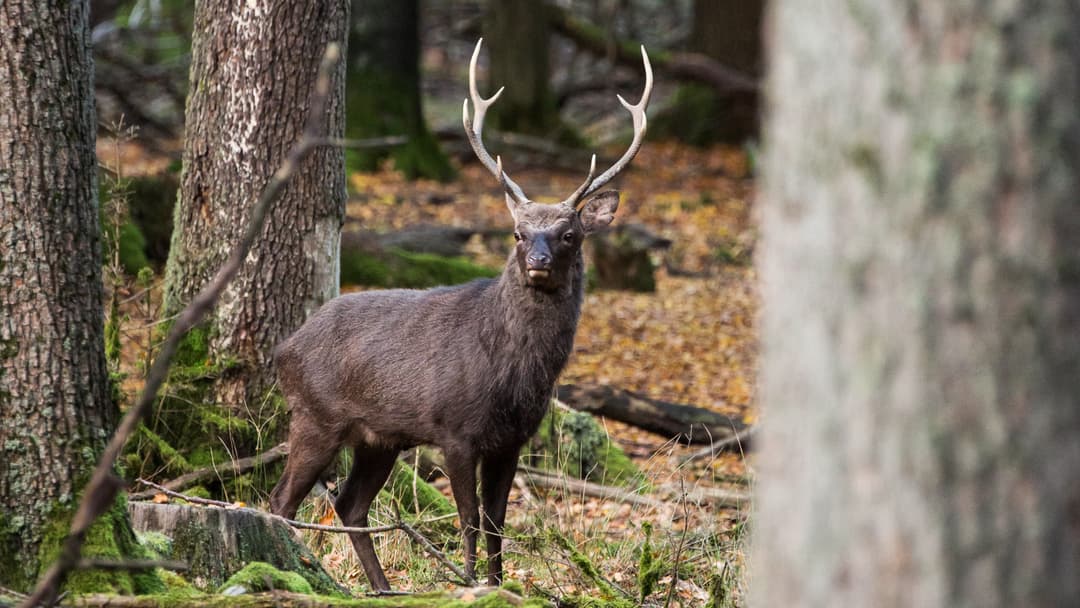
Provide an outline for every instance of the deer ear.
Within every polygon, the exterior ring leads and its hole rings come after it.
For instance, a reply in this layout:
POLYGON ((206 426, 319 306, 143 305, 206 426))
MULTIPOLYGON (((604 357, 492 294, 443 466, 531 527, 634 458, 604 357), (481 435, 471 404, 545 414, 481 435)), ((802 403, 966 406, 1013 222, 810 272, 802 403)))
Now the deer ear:
POLYGON ((619 192, 613 190, 603 192, 590 199, 578 213, 586 234, 590 234, 607 226, 612 222, 619 203, 619 192))

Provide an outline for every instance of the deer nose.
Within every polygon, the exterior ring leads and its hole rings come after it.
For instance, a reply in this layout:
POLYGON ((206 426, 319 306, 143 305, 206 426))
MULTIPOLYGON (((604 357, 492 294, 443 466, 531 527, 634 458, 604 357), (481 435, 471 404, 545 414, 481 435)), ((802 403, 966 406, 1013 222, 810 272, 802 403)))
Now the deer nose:
POLYGON ((551 256, 545 252, 531 252, 527 257, 526 261, 527 261, 529 268, 540 269, 547 268, 551 262, 551 256))

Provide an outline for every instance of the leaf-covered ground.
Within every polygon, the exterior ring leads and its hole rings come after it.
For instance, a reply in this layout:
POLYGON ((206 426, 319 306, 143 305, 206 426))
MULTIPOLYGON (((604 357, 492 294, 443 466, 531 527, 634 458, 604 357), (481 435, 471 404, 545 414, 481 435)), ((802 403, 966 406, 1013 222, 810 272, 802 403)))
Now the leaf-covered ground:
MULTIPOLYGON (((752 258, 756 237, 748 154, 728 147, 701 150, 673 144, 649 142, 614 185, 624 194, 615 222, 636 222, 673 241, 671 249, 657 256, 657 292, 592 291, 588 294, 572 358, 561 382, 606 384, 662 399, 709 408, 751 423, 755 418, 757 293, 752 258)), ((746 490, 753 479, 745 458, 736 452, 684 464, 683 457, 697 450, 610 420, 604 427, 647 474, 654 496, 666 498, 663 508, 633 506, 614 500, 585 498, 566 491, 514 491, 509 514, 508 575, 536 591, 560 596, 601 593, 602 584, 588 578, 573 554, 551 539, 560 534, 598 569, 607 584, 639 594, 644 553, 655 552, 656 580, 643 603, 662 605, 670 592, 672 605, 697 606, 708 600, 710 587, 721 589, 724 605, 740 605, 743 586, 742 535, 748 509, 720 509, 706 502, 678 498, 697 489, 721 487, 746 490), (647 543, 645 523, 654 529, 647 543)), ((511 228, 511 222, 495 179, 475 162, 463 166, 455 183, 407 182, 391 170, 351 176, 346 230, 390 230, 420 224, 511 228)), ((441 572, 402 537, 389 533, 378 540, 380 555, 394 588, 422 590, 446 586, 441 572)), ((560 200, 579 185, 587 167, 576 172, 516 168, 508 159, 507 170, 532 198, 545 203, 560 200)), ((347 541, 338 535, 309 536, 309 541, 321 551, 325 564, 340 581, 361 588, 367 583, 347 541)), ((130 329, 125 344, 126 392, 137 390, 147 331, 130 329)), ((501 267, 510 244, 492 246, 478 241, 467 248, 477 262, 501 267)), ((311 499, 302 513, 315 522, 332 514, 325 499, 311 499)), ((129 327, 138 329, 150 319, 140 318, 139 297, 128 303, 129 327)), ((137 173, 144 158, 134 153, 121 161, 128 173, 137 173)), ((113 148, 98 147, 105 163, 113 148)))

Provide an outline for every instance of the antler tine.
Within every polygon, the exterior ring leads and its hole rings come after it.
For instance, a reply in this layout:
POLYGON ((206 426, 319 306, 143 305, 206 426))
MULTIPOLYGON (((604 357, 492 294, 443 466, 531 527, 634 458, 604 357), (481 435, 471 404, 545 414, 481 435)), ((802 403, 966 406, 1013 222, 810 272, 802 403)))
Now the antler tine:
POLYGON ((481 98, 478 90, 476 78, 476 70, 483 39, 479 38, 471 58, 469 70, 469 87, 470 97, 474 106, 474 117, 470 120, 469 111, 469 99, 465 99, 463 105, 463 122, 469 142, 474 152, 485 167, 500 180, 504 188, 517 202, 521 203, 528 200, 520 186, 504 173, 483 145, 481 134, 486 111, 498 98, 504 90, 503 86, 488 99, 481 98))
POLYGON ((597 156, 593 153, 589 172, 585 180, 578 189, 573 192, 562 204, 570 207, 576 209, 583 195, 592 183, 596 168, 597 156))
POLYGON ((618 100, 632 114, 634 129, 634 137, 627 152, 610 168, 595 179, 581 194, 582 198, 594 192, 606 184, 625 168, 634 157, 642 145, 647 125, 645 110, 648 104, 653 86, 653 75, 651 65, 645 48, 642 44, 641 49, 645 73, 645 87, 641 98, 636 106, 629 104, 621 95, 617 95, 618 100))

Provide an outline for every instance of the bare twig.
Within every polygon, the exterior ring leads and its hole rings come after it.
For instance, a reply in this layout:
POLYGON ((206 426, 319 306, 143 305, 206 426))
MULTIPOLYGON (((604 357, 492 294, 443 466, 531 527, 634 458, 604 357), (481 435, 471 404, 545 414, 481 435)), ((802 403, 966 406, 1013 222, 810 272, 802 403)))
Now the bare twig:
MULTIPOLYGON (((217 468, 205 468, 188 473, 166 482, 159 486, 146 484, 151 487, 178 491, 192 486, 207 480, 223 476, 228 477, 239 475, 255 468, 273 463, 287 456, 288 452, 287 443, 281 443, 268 450, 253 456, 239 459, 217 468)), ((134 500, 143 500, 151 497, 157 492, 148 490, 130 494, 129 499, 134 500)))
POLYGON ((237 274, 255 239, 262 230, 269 208, 315 145, 325 121, 324 116, 330 85, 331 70, 340 58, 340 48, 333 42, 327 48, 321 63, 309 114, 301 139, 289 150, 283 162, 263 190, 253 209, 246 230, 217 274, 178 316, 148 374, 144 388, 137 401, 127 412, 103 453, 83 494, 83 498, 73 518, 70 531, 64 541, 57 559, 40 579, 31 596, 22 604, 24 608, 52 605, 69 572, 77 566, 87 531, 98 517, 112 507, 117 494, 124 484, 112 471, 126 441, 149 411, 161 386, 167 378, 172 359, 186 333, 203 319, 212 308, 223 289, 237 274))
POLYGON ((313 140, 313 145, 326 146, 331 146, 343 148, 351 148, 355 149, 392 147, 407 144, 408 138, 404 136, 387 136, 383 137, 358 139, 334 138, 332 137, 320 138, 313 140))
POLYGON ((466 586, 476 586, 476 579, 467 575, 464 571, 451 561, 428 540, 414 528, 408 524, 399 520, 397 526, 415 541, 427 552, 445 567, 458 576, 462 584, 466 586))
POLYGON ((744 429, 727 438, 713 443, 700 450, 682 458, 681 464, 700 459, 714 457, 722 451, 738 449, 741 452, 748 448, 753 438, 757 433, 757 425, 744 429))

